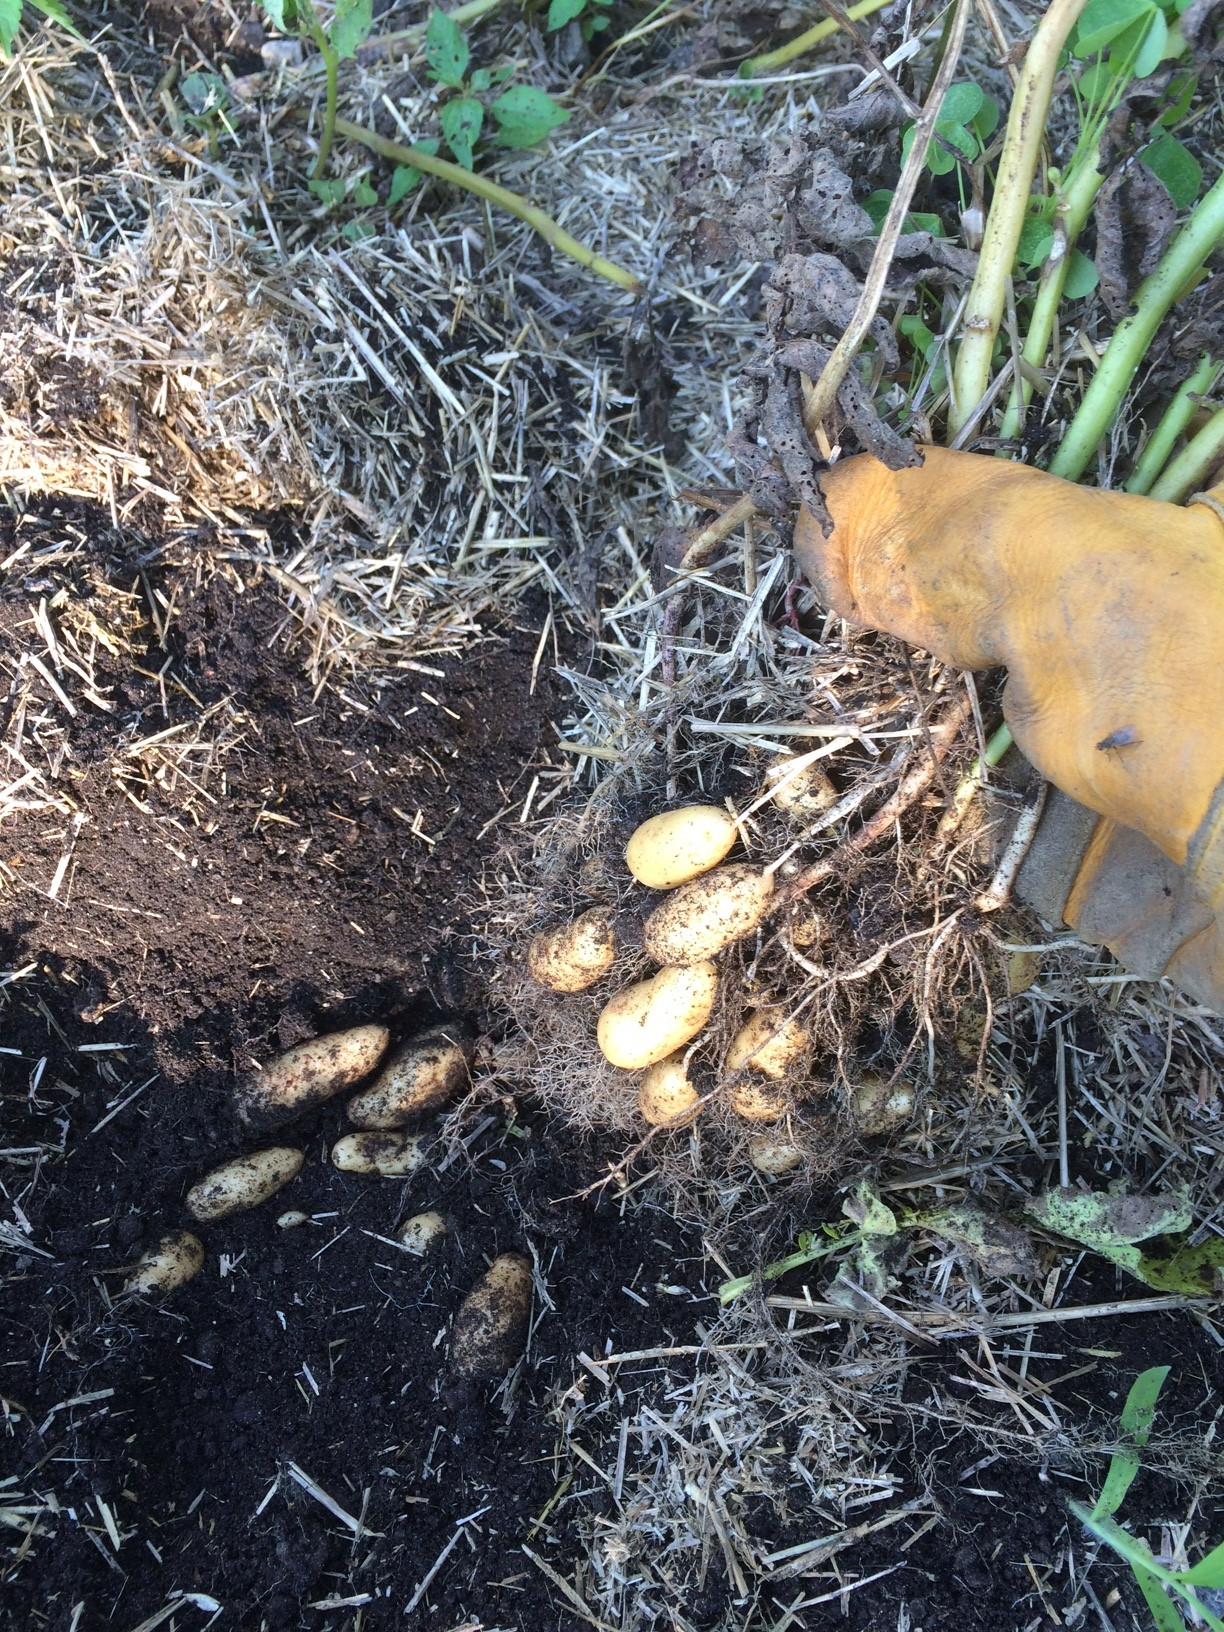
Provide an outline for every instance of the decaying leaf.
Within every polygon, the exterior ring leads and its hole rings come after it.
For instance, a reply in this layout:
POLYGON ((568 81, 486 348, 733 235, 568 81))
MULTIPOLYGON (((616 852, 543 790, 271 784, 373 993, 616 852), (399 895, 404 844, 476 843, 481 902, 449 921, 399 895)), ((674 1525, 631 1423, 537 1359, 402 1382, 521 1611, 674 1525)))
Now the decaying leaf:
POLYGON ((971 1202, 964 1202, 935 1214, 924 1216, 921 1222, 929 1229, 958 1246, 988 1275, 1029 1280, 1037 1275, 1039 1267, 1036 1253, 1029 1235, 1014 1223, 971 1202))
POLYGON ((1118 1187, 1104 1192, 1068 1188, 1051 1190, 1028 1200, 1024 1209, 1047 1229, 1108 1256, 1110 1250, 1157 1236, 1185 1231, 1191 1227, 1192 1215, 1186 1195, 1177 1191, 1161 1196, 1143 1196, 1118 1187))

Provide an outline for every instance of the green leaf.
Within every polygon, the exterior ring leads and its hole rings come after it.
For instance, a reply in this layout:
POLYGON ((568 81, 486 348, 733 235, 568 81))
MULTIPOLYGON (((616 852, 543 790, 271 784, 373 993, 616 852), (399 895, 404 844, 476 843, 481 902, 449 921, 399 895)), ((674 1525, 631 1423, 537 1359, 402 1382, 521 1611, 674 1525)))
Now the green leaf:
POLYGON ((1173 135, 1165 135, 1139 153, 1140 162, 1164 185, 1178 210, 1186 210, 1195 202, 1202 184, 1203 172, 1198 160, 1173 135))
POLYGON ((1155 9, 1135 62, 1134 71, 1135 77, 1141 79, 1155 72, 1163 59, 1168 41, 1168 27, 1162 11, 1155 9))
POLYGON ((470 57, 469 49, 461 29, 447 14, 435 9, 431 14, 426 32, 426 58, 433 76, 439 82, 456 88, 462 85, 470 57))
POLYGON ((544 139, 550 131, 570 119, 570 114, 544 93, 530 86, 515 86, 498 97, 491 105, 491 111, 499 127, 499 139, 506 146, 520 148, 533 146, 544 139))
POLYGON ((1053 245, 1054 233, 1050 223, 1040 216, 1029 215, 1023 223, 1017 248, 1016 259, 1021 266, 1031 269, 1039 267, 1045 262, 1053 245))
POLYGON ((981 110, 986 99, 980 87, 972 82, 963 82, 952 85, 946 93, 941 104, 937 125, 965 125, 970 123, 981 110))
POLYGON ((586 4, 586 0, 550 0, 546 26, 548 31, 555 31, 563 27, 570 21, 580 16, 586 4))
POLYGON ((307 184, 309 191, 328 207, 334 206, 344 199, 347 184, 341 179, 310 179, 307 184))
POLYGON ((378 203, 377 193, 366 176, 362 176, 357 182, 352 192, 352 203, 359 208, 370 208, 378 203))
MULTIPOLYGON (((394 170, 386 207, 392 208, 420 183, 423 173, 414 166, 397 165, 394 170)), ((437 139, 429 138, 412 144, 433 157, 438 151, 439 143, 437 139)))
POLYGON ((341 225, 341 235, 350 242, 358 242, 375 236, 375 229, 368 221, 360 220, 350 220, 341 225))
POLYGON ((1181 121, 1187 113, 1197 85, 1197 77, 1190 72, 1173 77, 1165 94, 1168 102, 1157 119, 1157 123, 1171 129, 1181 121))
POLYGON ((1091 107, 1103 102, 1114 86, 1116 77, 1109 64, 1099 57, 1089 65, 1080 76, 1077 87, 1081 98, 1091 107))
MULTIPOLYGON (((903 233, 925 231, 936 237, 945 237, 943 222, 936 215, 922 212, 908 212, 903 224, 903 233)), ((877 233, 881 229, 894 195, 890 190, 876 190, 867 196, 863 203, 877 233)))
MULTIPOLYGON (((605 30, 611 26, 611 19, 606 16, 596 15, 583 20, 580 26, 580 30, 585 41, 589 41, 594 35, 605 30)), ((603 0, 596 0, 597 5, 603 0)))
POLYGON ((1074 249, 1070 257, 1063 292, 1064 298, 1071 299, 1083 298, 1092 293, 1099 283, 1099 275, 1093 262, 1080 249, 1074 249))
POLYGON ((333 21, 327 34, 340 59, 348 59, 354 56, 357 47, 367 39, 372 27, 372 0, 336 0, 333 21))
POLYGON ((489 69, 482 68, 474 71, 471 75, 469 81, 469 88, 476 93, 487 92, 492 86, 492 74, 489 69))
POLYGON ((922 356, 925 362, 928 358, 936 337, 926 324, 915 314, 906 314, 901 317, 898 324, 899 331, 909 339, 922 356))
POLYGON ((981 108, 968 122, 984 146, 997 127, 1000 116, 998 104, 991 97, 984 97, 981 108))
POLYGON ((1155 9, 1151 0, 1090 0, 1079 19, 1076 31, 1074 50, 1076 56, 1083 60, 1098 54, 1141 17, 1149 17, 1155 9))
POLYGON ((1224 1543, 1221 1543, 1188 1571, 1184 1572, 1183 1579, 1189 1584, 1219 1590, 1224 1588, 1224 1543))
POLYGON ((6 54, 11 52, 20 26, 22 11, 22 0, 0 0, 0 46, 6 54))
POLYGON ((474 161, 474 145, 479 136, 483 124, 484 106, 475 98, 465 97, 448 102, 441 110, 440 119, 444 138, 456 160, 464 169, 472 170, 474 161))
MULTIPOLYGON (((30 0, 30 5, 78 39, 84 37, 74 24, 59 0, 30 0)), ((18 0, 18 9, 20 12, 20 0, 18 0)))
POLYGON ((296 30, 298 23, 298 13, 296 0, 262 0, 263 8, 278 31, 282 33, 291 33, 296 30))
POLYGON ((1150 1611, 1157 1632, 1186 1632, 1185 1622, 1176 1607, 1171 1601, 1159 1579, 1150 1571, 1131 1561, 1132 1572, 1150 1611))
POLYGON ((1024 1209, 1055 1233, 1095 1250, 1142 1241, 1154 1236, 1185 1231, 1192 1225, 1192 1211, 1183 1192, 1150 1197, 1129 1192, 1121 1186, 1104 1193, 1071 1188, 1052 1190, 1029 1199, 1024 1209))
POLYGON ((1116 1513, 1139 1468, 1139 1458, 1133 1453, 1149 1440, 1157 1400, 1171 1369, 1168 1365, 1147 1369, 1138 1376, 1130 1389, 1119 1420, 1119 1434, 1131 1442, 1130 1447, 1120 1449, 1111 1459, 1102 1493, 1092 1511, 1093 1518, 1110 1518, 1116 1513))
POLYGON ((197 72, 188 75, 182 80, 179 89, 192 114, 198 117, 207 117, 228 107, 229 99, 225 81, 215 74, 197 72))
POLYGON ((852 1195, 843 1202, 843 1213, 859 1226, 864 1235, 896 1235, 898 1227, 895 1214, 880 1198, 868 1180, 862 1180, 852 1195))
POLYGON ((1213 1294, 1217 1289, 1218 1273, 1224 1266, 1224 1240, 1214 1237, 1195 1246, 1183 1245, 1169 1256, 1142 1255, 1137 1272, 1144 1281, 1155 1289, 1172 1293, 1203 1296, 1213 1294))
POLYGON ((966 125, 953 123, 943 123, 938 128, 940 135, 967 160, 971 162, 977 158, 981 151, 981 145, 974 131, 966 125))

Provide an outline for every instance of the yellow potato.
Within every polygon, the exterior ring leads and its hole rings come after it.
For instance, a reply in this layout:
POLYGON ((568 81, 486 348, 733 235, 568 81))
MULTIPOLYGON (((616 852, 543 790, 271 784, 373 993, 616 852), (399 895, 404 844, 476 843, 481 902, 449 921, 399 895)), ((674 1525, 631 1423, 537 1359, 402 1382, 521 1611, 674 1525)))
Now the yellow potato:
POLYGON ((127 1293, 155 1296, 166 1295, 192 1279, 203 1266, 205 1259, 205 1245, 195 1236, 185 1230, 164 1234, 136 1263, 124 1286, 127 1293))
POLYGON ((416 1215, 405 1222, 397 1232, 397 1239, 405 1250, 417 1256, 424 1256, 447 1234, 447 1227, 442 1215, 434 1210, 416 1215))
POLYGON ((199 1221, 211 1221, 254 1208, 272 1197, 297 1175, 305 1161, 304 1151, 284 1147, 272 1147, 235 1158, 214 1169, 189 1191, 186 1200, 186 1209, 199 1221))
POLYGON ((278 1227, 284 1229, 298 1228, 307 1225, 311 1222, 310 1215, 299 1209, 291 1209, 279 1215, 276 1221, 278 1227))
POLYGON ((703 962, 684 968, 665 968, 653 977, 630 986, 611 999, 600 1015, 597 1029, 598 1045, 610 1064, 632 1070, 649 1067, 692 1040, 708 1021, 718 992, 718 973, 713 963, 703 962))
POLYGON ((727 1091, 727 1103, 734 1112, 747 1121, 758 1122, 773 1122, 779 1120, 791 1106, 793 1097, 784 1087, 759 1076, 750 1076, 731 1084, 727 1091))
POLYGON ((464 1381, 478 1381, 504 1373, 517 1361, 525 1345, 531 1306, 532 1273, 530 1260, 518 1253, 500 1255, 465 1299, 455 1317, 452 1332, 451 1363, 454 1373, 464 1381))
POLYGON ((680 888, 651 913, 644 924, 643 945, 647 956, 660 965, 686 965, 708 960, 733 942, 754 932, 767 913, 774 890, 773 876, 754 866, 737 864, 723 867, 680 888))
POLYGON ((639 1110, 647 1123, 654 1126, 681 1127, 700 1113, 700 1096, 689 1080, 685 1064, 684 1050, 680 1049, 650 1067, 640 1084, 638 1099, 639 1110))
POLYGON ((558 992, 570 993, 585 990, 603 976, 616 960, 615 915, 609 908, 595 907, 583 913, 571 924, 558 925, 535 936, 529 946, 527 957, 528 972, 539 984, 558 992))
POLYGON ((752 1013, 733 1039, 727 1053, 725 1067, 728 1072, 746 1068, 776 1080, 784 1079, 807 1050, 809 1039, 808 1029, 797 1019, 786 1017, 785 1011, 763 1009, 752 1013))
POLYGON ((803 1153, 797 1146, 785 1140, 765 1135, 749 1141, 749 1158, 753 1167, 767 1176, 774 1177, 793 1171, 803 1163, 803 1153))
POLYGON ((309 1040, 284 1053, 267 1066, 250 1074, 238 1085, 238 1112, 245 1122, 265 1125, 286 1121, 359 1082, 376 1067, 385 1050, 390 1035, 386 1026, 364 1025, 309 1040))
POLYGON ((887 1080, 873 1073, 865 1073, 853 1090, 853 1102, 860 1133, 869 1137, 893 1131, 911 1119, 914 1106, 914 1092, 912 1084, 903 1080, 890 1085, 887 1080))
POLYGON ((466 1049, 444 1028, 438 1028, 412 1039, 400 1048, 370 1088, 350 1101, 346 1109, 347 1118, 361 1129, 394 1129, 402 1126, 421 1113, 445 1102, 467 1086, 469 1079, 466 1049))
POLYGON ((393 1131, 366 1131, 343 1136, 332 1146, 331 1163, 340 1171, 389 1177, 407 1177, 426 1165, 424 1139, 393 1131))
POLYGON ((625 858, 629 870, 640 883, 655 889, 671 889, 696 877, 718 864, 734 845, 737 829, 727 812, 717 807, 690 806, 661 814, 646 821, 635 830, 628 843, 625 858))
POLYGON ((766 775, 767 786, 772 787, 772 802, 796 820, 807 823, 833 806, 837 802, 838 794, 827 773, 818 761, 803 765, 804 755, 789 756, 770 767, 766 775))

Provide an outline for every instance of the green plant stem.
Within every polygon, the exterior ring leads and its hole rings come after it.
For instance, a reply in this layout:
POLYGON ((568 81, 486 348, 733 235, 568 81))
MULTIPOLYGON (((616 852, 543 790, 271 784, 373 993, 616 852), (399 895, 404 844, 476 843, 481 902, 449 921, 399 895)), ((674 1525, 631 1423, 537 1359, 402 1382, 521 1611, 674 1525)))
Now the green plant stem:
POLYGON ((327 34, 319 22, 311 0, 299 0, 299 11, 308 32, 320 53, 324 65, 326 78, 326 94, 324 123, 318 151, 311 173, 312 179, 320 179, 327 164, 335 134, 338 99, 338 77, 339 57, 327 34))
MULTIPOLYGON (((1099 144, 1075 169, 1068 185, 1062 190, 1056 206, 1054 247, 1042 268, 1038 291, 1021 355, 1024 362, 1039 370, 1044 365, 1069 269, 1072 254, 1104 180, 1099 167, 1099 144)), ((1021 373, 1018 382, 1019 402, 1013 388, 1000 433, 1003 438, 1015 437, 1020 433, 1023 408, 1027 408, 1034 390, 1033 383, 1021 373)))
MULTIPOLYGON (((827 19, 807 30, 776 50, 745 61, 740 65, 739 76, 746 79, 769 74, 810 50, 826 39, 837 33, 839 24, 831 19, 827 19)), ((858 21, 883 8, 890 0, 859 0, 858 4, 847 8, 846 15, 853 21, 858 21)))
POLYGON ((1171 306, 1196 282, 1208 257, 1224 237, 1224 173, 1199 202, 1154 271, 1140 287, 1135 298, 1135 311, 1118 326, 1050 468, 1052 473, 1075 481, 1082 474, 1116 415, 1137 370, 1159 326, 1171 306))
POLYGON ((1153 498, 1179 503, 1190 493, 1202 487, 1205 481, 1217 468, 1224 459, 1224 408, 1219 408, 1170 464, 1149 490, 1153 498))
POLYGON ((1053 0, 1045 12, 1030 45, 1013 96, 978 265, 964 317, 964 335, 953 372, 949 433, 953 437, 971 417, 988 388, 994 347, 1004 308, 1007 280, 1012 271, 1040 153, 1060 55, 1071 30, 1088 0, 1053 0))
POLYGON ((395 163, 411 167, 473 193, 524 221, 555 249, 592 271, 636 295, 643 294, 643 285, 631 272, 602 257, 567 233, 549 216, 514 192, 455 164, 431 155, 416 147, 395 142, 341 117, 334 126, 338 134, 360 142, 395 163))
POLYGON ((1159 1564, 1147 1549, 1135 1538, 1110 1519, 1099 1519, 1082 1503, 1073 1500, 1068 1502, 1068 1507, 1086 1528, 1126 1560, 1138 1577, 1141 1571, 1194 1606, 1207 1625, 1215 1632, 1224 1632, 1224 1623, 1198 1599, 1194 1586, 1186 1580, 1186 1572, 1175 1572, 1159 1564))
MULTIPOLYGON (((764 1266, 760 1279, 767 1281, 776 1279, 797 1268, 806 1266, 845 1248, 855 1245, 862 1239, 862 1231, 853 1231, 839 1238, 805 1250, 799 1250, 783 1259, 764 1266)), ((758 1281, 755 1273, 725 1281, 719 1285, 719 1302, 724 1306, 752 1287, 758 1281)))
POLYGON ((1211 389, 1218 371, 1208 354, 1204 353, 1195 370, 1178 390, 1147 442, 1131 476, 1124 485, 1127 492, 1147 495, 1168 461, 1175 441, 1187 426, 1198 405, 1194 399, 1211 389))

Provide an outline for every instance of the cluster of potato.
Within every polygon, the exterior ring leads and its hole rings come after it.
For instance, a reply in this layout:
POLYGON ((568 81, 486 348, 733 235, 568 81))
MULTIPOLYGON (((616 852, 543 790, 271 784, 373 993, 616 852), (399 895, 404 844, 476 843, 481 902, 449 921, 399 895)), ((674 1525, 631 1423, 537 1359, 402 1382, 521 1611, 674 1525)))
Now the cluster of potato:
MULTIPOLYGON (((238 1088, 238 1112, 245 1125, 261 1129, 283 1124, 362 1082, 382 1065, 372 1084, 349 1101, 345 1114, 358 1131, 341 1136, 332 1147, 331 1162, 341 1172, 405 1179, 426 1165, 425 1138, 406 1131, 408 1123, 452 1098, 468 1081, 468 1050, 461 1040, 438 1028, 407 1041, 383 1064, 391 1033, 382 1025, 363 1025, 302 1043, 246 1078, 238 1088)), ((478 1377, 513 1355, 530 1309, 531 1273, 529 1262, 516 1253, 499 1256, 469 1295, 456 1318, 453 1346, 453 1369, 461 1377, 478 1377)), ((261 1205, 283 1190, 305 1165, 303 1149, 274 1144, 231 1159, 207 1173, 186 1195, 186 1209, 196 1223, 211 1223, 261 1205)), ((136 1264, 124 1287, 129 1293, 164 1296, 190 1280, 205 1264, 205 1247, 196 1235, 183 1229, 163 1236, 136 1264)), ((447 1233, 443 1216, 432 1210, 414 1216, 401 1226, 396 1236, 403 1250, 423 1256, 447 1233)), ((306 1222, 308 1215, 291 1210, 277 1220, 285 1228, 306 1222)))

